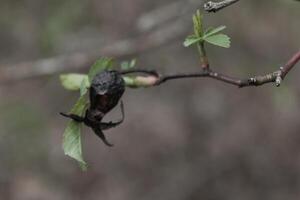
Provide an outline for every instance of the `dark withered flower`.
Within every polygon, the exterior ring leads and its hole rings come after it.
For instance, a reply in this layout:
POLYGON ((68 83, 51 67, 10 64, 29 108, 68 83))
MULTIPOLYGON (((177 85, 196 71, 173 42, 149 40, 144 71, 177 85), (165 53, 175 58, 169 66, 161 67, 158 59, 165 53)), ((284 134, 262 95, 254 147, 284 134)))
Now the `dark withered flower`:
POLYGON ((103 131, 117 126, 123 122, 124 118, 124 109, 122 101, 121 102, 122 119, 116 122, 102 122, 103 117, 117 105, 121 98, 125 90, 125 83, 123 79, 121 74, 117 71, 113 70, 105 70, 97 74, 96 74, 92 81, 91 85, 89 89, 89 94, 90 106, 86 111, 84 117, 78 116, 79 115, 60 113, 64 116, 72 119, 78 122, 83 122, 86 126, 91 127, 95 134, 101 138, 104 143, 108 146, 114 146, 108 142, 103 132, 103 131))

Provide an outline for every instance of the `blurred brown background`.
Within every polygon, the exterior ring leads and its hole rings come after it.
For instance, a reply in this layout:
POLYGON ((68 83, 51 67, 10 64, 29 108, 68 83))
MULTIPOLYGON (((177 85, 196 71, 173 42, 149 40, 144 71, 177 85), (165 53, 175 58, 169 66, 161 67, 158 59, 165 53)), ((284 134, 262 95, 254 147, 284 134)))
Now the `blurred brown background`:
MULTIPOLYGON (((85 158, 90 165, 87 172, 82 172, 76 163, 64 155, 61 147, 62 135, 67 121, 57 114, 61 111, 68 111, 79 94, 66 91, 60 86, 58 74, 62 72, 86 72, 95 59, 102 56, 116 56, 119 61, 137 57, 139 67, 156 69, 162 72, 175 72, 194 71, 199 70, 197 52, 192 48, 186 49, 182 45, 185 36, 192 32, 191 15, 203 4, 201 0, 176 1, 168 0, 0 0, 0 189, 0 199, 7 200, 145 200, 228 200, 268 199, 275 200, 300 199, 300 88, 299 81, 300 71, 297 66, 278 89, 271 84, 256 88, 241 89, 208 79, 173 81, 154 88, 134 90, 128 89, 124 96, 126 119, 122 125, 106 132, 110 141, 115 144, 115 148, 107 148, 88 128, 83 131, 83 150, 85 158)), ((242 77, 274 71, 300 48, 300 3, 292 0, 243 0, 238 3, 215 14, 205 14, 205 22, 207 26, 227 25, 226 33, 233 38, 230 50, 208 46, 208 53, 212 67, 219 71, 242 77)), ((115 109, 106 119, 119 119, 119 109, 115 109)))

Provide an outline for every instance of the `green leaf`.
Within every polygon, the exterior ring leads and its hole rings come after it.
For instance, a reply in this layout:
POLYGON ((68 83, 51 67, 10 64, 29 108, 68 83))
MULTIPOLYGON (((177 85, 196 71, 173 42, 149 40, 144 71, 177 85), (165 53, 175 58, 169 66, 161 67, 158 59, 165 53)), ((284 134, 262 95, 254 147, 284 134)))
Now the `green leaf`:
MULTIPOLYGON (((86 170, 87 166, 86 162, 84 160, 82 155, 81 136, 81 123, 76 122, 72 119, 68 124, 64 132, 63 137, 63 148, 65 155, 67 155, 79 162, 80 167, 81 166, 82 170, 86 170)), ((77 115, 82 116, 84 115, 88 102, 86 96, 81 96, 70 112, 77 115)))
POLYGON ((203 25, 202 20, 203 22, 203 17, 200 11, 201 10, 197 10, 196 14, 193 16, 194 32, 196 36, 201 37, 203 36, 203 25))
POLYGON ((227 35, 223 34, 216 34, 218 35, 214 35, 204 38, 205 41, 211 44, 222 47, 227 48, 231 47, 230 46, 230 39, 227 35))
POLYGON ((81 86, 81 85, 83 81, 88 82, 88 76, 83 74, 64 74, 60 75, 60 80, 63 87, 68 90, 80 90, 81 86))
POLYGON ((82 80, 80 87, 80 96, 82 96, 86 94, 88 90, 89 86, 90 88, 90 83, 88 79, 88 76, 87 78, 82 80))
POLYGON ((208 37, 213 35, 217 35, 215 34, 219 33, 225 29, 226 29, 226 26, 220 26, 216 28, 208 28, 205 32, 203 38, 208 37))
POLYGON ((65 130, 63 138, 63 147, 65 154, 66 155, 67 155, 79 162, 80 167, 81 165, 82 170, 86 170, 87 169, 87 165, 82 156, 81 137, 81 124, 72 120, 72 121, 69 122, 65 130))
POLYGON ((132 59, 130 62, 126 61, 122 62, 121 65, 121 69, 126 70, 131 69, 129 68, 134 68, 136 64, 136 59, 132 59))
POLYGON ((188 47, 196 43, 203 41, 203 40, 202 38, 195 35, 191 35, 189 36, 185 39, 185 40, 183 44, 185 47, 188 47))
POLYGON ((132 59, 130 62, 130 63, 129 67, 132 68, 136 66, 137 60, 136 59, 132 59))
POLYGON ((130 65, 128 61, 125 61, 121 63, 121 69, 126 70, 130 68, 130 65))
POLYGON ((93 79, 95 75, 104 70, 106 70, 112 68, 113 63, 113 59, 111 58, 102 58, 98 60, 92 65, 88 74, 89 81, 92 82, 93 79))

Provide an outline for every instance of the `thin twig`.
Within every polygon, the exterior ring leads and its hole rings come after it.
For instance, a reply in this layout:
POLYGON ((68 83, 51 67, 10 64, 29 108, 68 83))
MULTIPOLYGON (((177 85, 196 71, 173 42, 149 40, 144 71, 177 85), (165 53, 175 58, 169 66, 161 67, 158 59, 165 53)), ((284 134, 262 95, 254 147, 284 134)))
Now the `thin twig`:
MULTIPOLYGON (((148 86, 148 87, 161 85, 161 84, 171 80, 185 79, 188 78, 201 78, 205 77, 214 79, 233 85, 240 87, 259 86, 268 83, 275 82, 276 86, 280 86, 281 82, 285 77, 290 70, 300 61, 300 51, 299 51, 293 55, 284 66, 283 66, 277 71, 264 75, 260 75, 246 79, 237 78, 216 72, 210 69, 204 70, 202 72, 194 73, 183 73, 168 75, 162 75, 154 70, 140 70, 142 69, 123 71, 122 74, 139 73, 144 73, 149 75, 144 77, 145 83, 142 83, 143 87, 148 86), (147 80, 147 76, 150 79, 147 80), (149 82, 149 85, 145 84, 149 82)), ((135 85, 134 88, 138 87, 138 85, 135 85)))
POLYGON ((133 69, 129 70, 123 70, 119 72, 123 75, 134 73, 142 73, 150 75, 158 76, 158 74, 155 70, 139 69, 133 69))
POLYGON ((210 1, 204 4, 204 9, 208 12, 216 12, 235 3, 239 1, 240 0, 224 0, 220 2, 216 2, 210 1))
POLYGON ((300 51, 295 54, 294 55, 286 64, 286 65, 281 68, 282 73, 281 75, 282 79, 284 79, 286 75, 287 75, 289 71, 291 71, 294 66, 299 62, 300 56, 300 51))
POLYGON ((209 73, 206 71, 205 71, 198 73, 182 74, 178 74, 170 75, 160 76, 157 82, 156 81, 156 85, 159 85, 167 81, 172 80, 178 79, 193 78, 205 77, 209 76, 209 73))

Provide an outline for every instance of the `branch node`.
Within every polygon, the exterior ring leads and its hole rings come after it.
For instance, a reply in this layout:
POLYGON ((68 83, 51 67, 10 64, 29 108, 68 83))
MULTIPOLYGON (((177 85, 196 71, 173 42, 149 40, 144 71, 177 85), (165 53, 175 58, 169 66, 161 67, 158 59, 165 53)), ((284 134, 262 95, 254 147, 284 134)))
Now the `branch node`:
POLYGON ((283 79, 282 78, 282 72, 283 68, 281 67, 280 66, 280 70, 276 72, 275 71, 276 77, 275 81, 276 87, 279 87, 281 84, 283 79))
POLYGON ((276 82, 275 80, 276 86, 277 87, 279 87, 281 85, 282 79, 280 75, 276 77, 276 82))
POLYGON ((214 7, 214 2, 210 1, 204 4, 204 9, 209 12, 216 12, 216 9, 214 7))
POLYGON ((257 81, 257 79, 255 78, 250 78, 249 80, 250 84, 255 84, 257 81))
POLYGON ((235 3, 240 0, 224 0, 220 2, 216 2, 210 1, 204 4, 204 7, 205 11, 210 12, 216 12, 226 7, 231 5, 231 4, 235 3))

